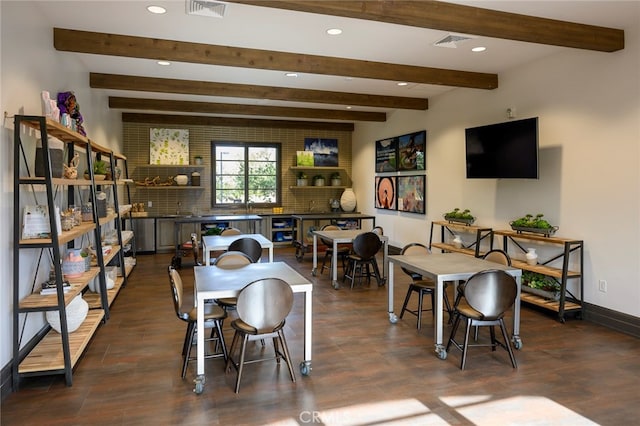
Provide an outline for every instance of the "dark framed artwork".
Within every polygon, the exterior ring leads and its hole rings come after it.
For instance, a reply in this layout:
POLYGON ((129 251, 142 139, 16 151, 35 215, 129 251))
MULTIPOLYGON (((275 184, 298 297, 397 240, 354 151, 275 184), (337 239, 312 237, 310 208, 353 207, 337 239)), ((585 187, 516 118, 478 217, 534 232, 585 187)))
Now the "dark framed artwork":
POLYGON ((393 172, 397 170, 397 157, 398 141, 396 137, 376 141, 376 172, 380 173, 383 172, 393 172))
POLYGON ((397 181, 397 203, 399 211, 423 214, 425 214, 426 209, 425 200, 425 191, 426 175, 408 175, 406 176, 398 176, 397 181))
POLYGON ((396 210, 396 176, 376 176, 375 181, 375 208, 383 209, 396 210))
POLYGON ((425 170, 426 160, 426 130, 416 132, 403 135, 398 137, 398 170, 425 170))
POLYGON ((305 151, 312 151, 313 153, 315 167, 337 167, 339 163, 338 160, 338 139, 314 138, 305 138, 305 151))

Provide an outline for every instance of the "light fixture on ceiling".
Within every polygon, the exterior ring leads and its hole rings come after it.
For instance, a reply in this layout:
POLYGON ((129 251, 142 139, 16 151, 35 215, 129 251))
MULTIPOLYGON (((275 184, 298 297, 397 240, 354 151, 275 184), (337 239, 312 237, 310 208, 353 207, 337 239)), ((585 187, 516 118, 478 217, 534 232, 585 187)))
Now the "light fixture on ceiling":
POLYGON ((163 7, 155 5, 149 5, 151 6, 147 6, 147 10, 151 13, 156 14, 162 14, 166 13, 166 9, 163 7))
POLYGON ((400 86, 406 86, 409 84, 406 82, 398 82, 397 85, 400 86))
POLYGON ((345 107, 347 110, 351 110, 352 108, 352 106, 347 106, 345 107))
POLYGON ((327 30, 326 33, 330 35, 340 35, 342 32, 342 30, 338 28, 331 28, 327 30))
POLYGON ((171 65, 171 62, 163 60, 159 60, 161 61, 157 61, 157 64, 163 66, 167 66, 171 65))
POLYGON ((289 72, 285 73, 285 76, 288 77, 297 78, 298 76, 298 74, 294 72, 289 72))
POLYGON ((468 40, 476 38, 476 37, 468 35, 453 33, 449 33, 448 35, 432 44, 437 47, 457 48, 459 44, 464 42, 468 40))
POLYGON ((226 3, 218 1, 194 0, 186 0, 186 13, 189 15, 194 15, 220 18, 224 17, 226 7, 226 3))
POLYGON ((472 52, 477 52, 475 53, 482 52, 486 51, 486 47, 482 46, 479 46, 472 48, 472 52))

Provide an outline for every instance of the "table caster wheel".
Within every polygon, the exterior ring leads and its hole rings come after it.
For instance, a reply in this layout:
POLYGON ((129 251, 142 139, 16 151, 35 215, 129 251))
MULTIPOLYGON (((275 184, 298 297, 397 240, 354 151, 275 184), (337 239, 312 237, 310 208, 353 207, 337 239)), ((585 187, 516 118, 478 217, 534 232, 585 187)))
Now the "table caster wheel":
POLYGON ((337 281, 333 281, 335 282, 332 282, 332 287, 336 290, 340 288, 340 286, 338 282, 337 281))
POLYGON ((446 350, 442 347, 438 348, 436 348, 436 355, 439 359, 444 360, 446 360, 447 356, 447 354, 446 350))
POLYGON ((519 336, 514 336, 512 339, 514 348, 517 350, 519 350, 521 349, 523 345, 522 341, 519 336))
POLYGON ((194 381, 194 387, 193 392, 197 394, 198 395, 202 394, 202 393, 204 389, 204 381, 205 381, 203 376, 198 376, 194 381))
POLYGON ((312 370, 310 361, 304 361, 300 363, 300 371, 303 376, 307 376, 310 375, 311 370, 312 370))
POLYGON ((317 274, 317 270, 318 269, 314 268, 312 270, 312 276, 314 276, 314 278, 317 274))
POLYGON ((389 320, 391 324, 396 324, 398 321, 398 316, 393 313, 389 313, 389 320))

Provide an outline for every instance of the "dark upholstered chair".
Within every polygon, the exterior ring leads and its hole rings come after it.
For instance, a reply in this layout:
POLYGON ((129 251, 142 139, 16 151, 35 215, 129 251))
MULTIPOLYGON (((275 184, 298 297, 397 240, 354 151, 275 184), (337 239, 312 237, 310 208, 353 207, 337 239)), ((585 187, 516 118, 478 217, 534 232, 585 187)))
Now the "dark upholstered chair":
MULTIPOLYGON (((434 314, 433 308, 435 305, 435 292, 436 284, 433 280, 424 278, 418 273, 402 268, 403 272, 410 276, 412 280, 407 291, 400 315, 402 319, 405 312, 409 312, 417 317, 417 328, 421 330, 422 312, 430 311, 434 314), (407 307, 413 293, 418 293, 418 309, 412 310, 407 307), (429 295, 431 299, 431 308, 427 309, 424 308, 423 301, 425 295, 429 295)), ((401 255, 429 255, 430 251, 425 245, 418 243, 408 243, 401 251, 401 255)), ((446 290, 447 284, 443 285, 443 298, 445 305, 447 311, 451 318, 452 310, 446 290)))
POLYGON ((373 268, 373 273, 376 278, 379 285, 383 285, 384 281, 382 279, 375 256, 381 248, 382 243, 378 235, 372 232, 363 232, 355 237, 353 241, 353 252, 347 256, 347 267, 344 275, 344 279, 350 278, 351 282, 351 288, 353 288, 356 277, 361 282, 362 278, 366 276, 368 281, 370 277, 369 265, 373 268))
POLYGON ((228 251, 239 251, 244 253, 248 255, 253 263, 259 262, 262 255, 262 249, 261 245, 258 241, 253 238, 249 237, 244 237, 236 240, 231 243, 228 248, 228 251))
POLYGON ((499 345, 508 352, 513 368, 518 368, 511 346, 504 321, 504 315, 514 304, 517 293, 517 284, 515 279, 505 271, 491 269, 479 272, 475 274, 466 281, 464 293, 465 300, 460 303, 454 313, 454 321, 450 337, 446 347, 447 353, 452 345, 461 350, 462 354, 460 368, 464 370, 467 358, 468 348, 472 346, 490 346, 494 352, 499 345), (479 327, 486 326, 490 327, 491 340, 489 344, 469 344, 469 333, 472 326, 479 327), (466 322, 464 341, 460 343, 455 340, 455 336, 462 319, 466 322), (503 341, 496 340, 495 329, 496 324, 501 328, 503 341))
MULTIPOLYGON (((197 359, 190 355, 196 332, 197 308, 192 306, 183 310, 183 283, 180 274, 173 266, 169 266, 168 270, 175 311, 178 318, 187 323, 187 329, 182 350, 183 361, 182 370, 182 378, 185 378, 188 362, 197 359)), ((205 358, 223 357, 226 361, 228 355, 222 329, 223 322, 227 315, 225 311, 219 306, 214 304, 206 303, 204 316, 205 322, 205 328, 212 328, 211 337, 206 339, 206 341, 215 341, 216 347, 222 349, 218 352, 205 354, 205 358)))
POLYGON ((279 365, 281 359, 285 359, 292 382, 296 382, 295 375, 284 333, 285 320, 292 308, 293 302, 293 293, 290 286, 285 281, 275 278, 268 278, 255 281, 244 287, 237 296, 237 309, 238 319, 232 321, 231 326, 235 331, 226 366, 228 371, 232 365, 237 371, 235 393, 239 392, 241 378, 245 364, 275 359, 279 365), (248 341, 273 338, 275 357, 246 360, 246 348, 248 341))

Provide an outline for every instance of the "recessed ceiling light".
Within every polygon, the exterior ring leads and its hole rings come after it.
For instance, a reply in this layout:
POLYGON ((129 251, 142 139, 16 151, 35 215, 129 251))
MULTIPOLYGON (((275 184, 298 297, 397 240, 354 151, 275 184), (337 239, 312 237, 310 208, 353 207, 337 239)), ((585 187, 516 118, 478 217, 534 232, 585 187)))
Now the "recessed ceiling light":
POLYGON ((482 52, 486 50, 486 47, 480 46, 476 47, 475 47, 471 49, 474 52, 482 52))
POLYGON ((160 6, 150 5, 151 6, 147 6, 147 10, 151 13, 158 14, 162 14, 166 13, 166 9, 165 8, 160 6))
POLYGON ((352 106, 346 106, 347 111, 348 110, 352 109, 352 106))
POLYGON ((406 86, 409 84, 406 82, 400 82, 396 84, 399 86, 406 86))
POLYGON ((172 64, 168 61, 166 61, 160 60, 162 61, 157 61, 157 64, 163 66, 168 66, 172 64))
POLYGON ((298 77, 298 74, 294 72, 289 72, 284 75, 288 77, 292 77, 294 78, 298 77))
POLYGON ((330 35, 340 35, 342 32, 342 30, 338 28, 332 28, 325 31, 330 35))

